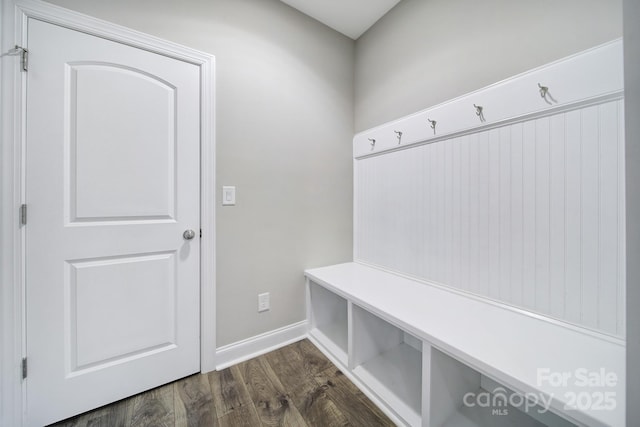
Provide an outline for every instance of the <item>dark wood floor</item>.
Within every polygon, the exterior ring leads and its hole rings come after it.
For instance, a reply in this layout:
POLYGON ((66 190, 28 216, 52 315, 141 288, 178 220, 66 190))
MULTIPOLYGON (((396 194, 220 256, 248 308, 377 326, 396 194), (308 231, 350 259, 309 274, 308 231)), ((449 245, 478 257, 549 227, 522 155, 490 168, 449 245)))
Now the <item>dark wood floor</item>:
POLYGON ((294 427, 333 426, 394 426, 392 422, 357 388, 308 340, 304 340, 221 371, 204 375, 198 374, 56 424, 55 427, 186 426, 200 427, 217 426, 290 426, 294 427))

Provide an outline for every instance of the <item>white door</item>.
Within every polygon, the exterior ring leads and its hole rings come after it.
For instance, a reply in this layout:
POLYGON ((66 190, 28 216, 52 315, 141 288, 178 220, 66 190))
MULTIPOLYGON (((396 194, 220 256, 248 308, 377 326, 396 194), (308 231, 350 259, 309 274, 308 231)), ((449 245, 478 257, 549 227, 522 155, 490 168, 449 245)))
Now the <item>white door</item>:
POLYGON ((27 75, 26 148, 26 199, 29 213, 26 228, 26 296, 28 377, 26 381, 28 426, 41 426, 117 400, 199 371, 199 158, 200 130, 199 69, 196 65, 30 18, 28 22, 29 69, 27 75), (187 230, 194 230, 194 239, 188 240, 182 235, 187 230))

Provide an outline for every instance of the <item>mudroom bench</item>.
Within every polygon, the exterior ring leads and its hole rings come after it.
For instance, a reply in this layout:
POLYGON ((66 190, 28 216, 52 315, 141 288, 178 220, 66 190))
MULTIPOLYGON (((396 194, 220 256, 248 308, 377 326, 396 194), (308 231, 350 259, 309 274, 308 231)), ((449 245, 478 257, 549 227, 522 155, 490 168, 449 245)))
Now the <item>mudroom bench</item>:
POLYGON ((359 263, 346 263, 305 271, 310 339, 353 381, 399 425, 434 427, 449 426, 463 427, 536 426, 624 426, 624 342, 620 339, 540 316, 483 298, 406 277, 359 263))

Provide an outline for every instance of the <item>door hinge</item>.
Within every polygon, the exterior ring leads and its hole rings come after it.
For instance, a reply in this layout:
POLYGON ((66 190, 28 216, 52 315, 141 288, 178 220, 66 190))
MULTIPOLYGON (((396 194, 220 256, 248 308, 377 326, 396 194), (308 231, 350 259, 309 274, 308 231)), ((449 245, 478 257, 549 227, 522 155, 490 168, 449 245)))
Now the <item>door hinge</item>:
POLYGON ((27 223, 27 206, 26 204, 22 204, 20 208, 20 224, 22 225, 26 225, 27 223))
POLYGON ((202 238, 202 229, 200 229, 200 238, 202 238))
POLYGON ((21 48, 22 50, 21 60, 22 70, 26 72, 27 70, 28 72, 28 51, 27 49, 21 48))
POLYGON ((25 379, 27 378, 27 358, 23 358, 22 361, 22 378, 25 379))

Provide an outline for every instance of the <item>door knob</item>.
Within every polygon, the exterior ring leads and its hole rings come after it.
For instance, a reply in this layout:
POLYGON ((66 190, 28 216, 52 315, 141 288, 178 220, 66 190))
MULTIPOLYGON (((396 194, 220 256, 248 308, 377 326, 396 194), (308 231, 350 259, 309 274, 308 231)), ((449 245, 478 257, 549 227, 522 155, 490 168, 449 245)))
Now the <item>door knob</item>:
POLYGON ((183 234, 183 238, 186 240, 190 240, 194 238, 195 236, 195 231, 191 229, 186 229, 183 234))

